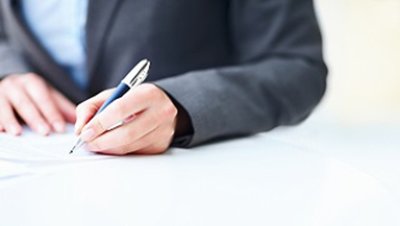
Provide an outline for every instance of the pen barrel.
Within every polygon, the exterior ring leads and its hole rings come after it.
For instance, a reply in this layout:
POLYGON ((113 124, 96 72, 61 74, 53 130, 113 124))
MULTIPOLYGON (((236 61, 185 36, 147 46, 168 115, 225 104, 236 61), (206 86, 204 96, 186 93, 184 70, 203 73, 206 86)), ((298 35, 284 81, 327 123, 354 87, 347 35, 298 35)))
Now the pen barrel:
POLYGON ((129 91, 130 87, 124 83, 121 82, 116 88, 112 94, 103 104, 98 111, 97 114, 101 112, 109 105, 114 101, 118 99, 124 95, 125 93, 129 91))

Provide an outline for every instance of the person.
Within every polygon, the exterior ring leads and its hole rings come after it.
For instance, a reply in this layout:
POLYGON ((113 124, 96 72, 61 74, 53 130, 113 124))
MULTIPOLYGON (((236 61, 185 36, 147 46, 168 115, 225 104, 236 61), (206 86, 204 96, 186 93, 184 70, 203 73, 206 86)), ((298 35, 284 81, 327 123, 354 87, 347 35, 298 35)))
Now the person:
POLYGON ((191 147, 215 140, 247 135, 269 130, 282 125, 294 125, 305 119, 319 102, 325 92, 327 71, 322 54, 322 42, 312 0, 230 0, 212 1, 194 0, 190 1, 66 0, 1 0, 0 69, 0 130, 17 135, 22 133, 21 121, 25 123, 33 130, 44 135, 54 132, 64 132, 67 123, 75 123, 75 132, 86 142, 89 149, 95 152, 119 155, 131 153, 152 154, 163 153, 170 147, 191 147), (142 58, 150 59, 152 65, 147 82, 130 91, 94 118, 93 115, 128 71, 142 58), (125 121, 124 125, 112 130, 106 130, 120 121, 125 121))

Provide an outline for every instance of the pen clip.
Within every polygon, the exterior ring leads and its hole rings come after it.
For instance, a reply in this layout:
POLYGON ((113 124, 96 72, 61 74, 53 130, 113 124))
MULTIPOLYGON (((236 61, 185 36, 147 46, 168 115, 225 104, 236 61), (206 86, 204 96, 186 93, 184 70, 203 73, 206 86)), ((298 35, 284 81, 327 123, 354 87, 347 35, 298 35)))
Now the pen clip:
POLYGON ((146 79, 149 70, 150 64, 150 63, 147 59, 140 61, 128 74, 123 80, 122 82, 129 86, 130 88, 134 87, 138 85, 146 79))

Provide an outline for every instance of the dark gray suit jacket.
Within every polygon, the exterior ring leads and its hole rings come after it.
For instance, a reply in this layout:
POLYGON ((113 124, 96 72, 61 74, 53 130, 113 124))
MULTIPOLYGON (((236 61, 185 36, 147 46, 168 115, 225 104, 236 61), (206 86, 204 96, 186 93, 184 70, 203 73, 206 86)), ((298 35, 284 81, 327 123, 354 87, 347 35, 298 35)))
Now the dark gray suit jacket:
POLYGON ((57 65, 31 33, 19 13, 18 0, 0 0, 2 24, 0 43, 0 75, 32 71, 41 75, 50 83, 75 102, 80 102, 104 89, 116 86, 129 69, 142 58, 149 58, 152 63, 149 79, 164 90, 188 112, 192 124, 193 134, 177 141, 180 146, 191 146, 218 138, 250 134, 269 130, 279 125, 296 124, 308 116, 325 92, 327 70, 323 61, 321 38, 313 6, 312 0, 127 0, 90 0, 89 7, 87 28, 87 49, 88 73, 90 77, 90 86, 88 90, 80 90, 62 68, 57 65))

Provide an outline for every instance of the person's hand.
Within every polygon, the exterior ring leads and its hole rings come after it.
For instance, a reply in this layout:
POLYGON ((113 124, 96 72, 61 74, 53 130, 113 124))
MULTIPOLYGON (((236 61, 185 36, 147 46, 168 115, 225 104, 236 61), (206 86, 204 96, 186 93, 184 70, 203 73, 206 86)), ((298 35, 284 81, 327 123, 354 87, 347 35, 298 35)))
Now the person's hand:
POLYGON ((75 122, 75 106, 70 101, 57 91, 51 87, 39 76, 33 73, 21 74, 9 75, 0 81, 0 130, 14 135, 18 135, 22 133, 22 127, 19 118, 29 126, 34 131, 43 135, 48 135, 51 131, 60 132, 64 132, 65 128, 67 122, 71 123, 75 122))
POLYGON ((113 91, 113 89, 105 91, 78 105, 77 110, 77 119, 75 127, 75 132, 81 139, 87 143, 87 148, 92 151, 106 154, 119 155, 123 155, 131 153, 144 154, 157 154, 165 152, 170 145, 175 131, 177 114, 177 109, 168 96, 159 88, 152 84, 143 84, 131 90, 123 96, 112 103, 103 111, 94 117, 97 111, 113 91), (107 130, 123 121, 124 124, 112 130, 107 130))

